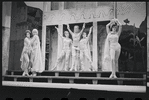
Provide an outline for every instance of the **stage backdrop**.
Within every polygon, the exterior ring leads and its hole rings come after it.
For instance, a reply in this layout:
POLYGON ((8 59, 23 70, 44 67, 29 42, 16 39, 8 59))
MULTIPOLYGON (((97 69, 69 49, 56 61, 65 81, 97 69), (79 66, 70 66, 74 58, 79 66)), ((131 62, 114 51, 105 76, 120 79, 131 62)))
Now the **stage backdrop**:
POLYGON ((42 11, 39 9, 27 6, 26 5, 24 2, 12 2, 12 6, 11 21, 10 38, 10 45, 9 56, 10 54, 9 59, 9 70, 21 70, 20 66, 21 64, 20 59, 22 50, 24 45, 25 31, 26 30, 28 29, 32 31, 33 28, 37 28, 39 30, 39 34, 40 40, 41 42, 42 24, 42 11))

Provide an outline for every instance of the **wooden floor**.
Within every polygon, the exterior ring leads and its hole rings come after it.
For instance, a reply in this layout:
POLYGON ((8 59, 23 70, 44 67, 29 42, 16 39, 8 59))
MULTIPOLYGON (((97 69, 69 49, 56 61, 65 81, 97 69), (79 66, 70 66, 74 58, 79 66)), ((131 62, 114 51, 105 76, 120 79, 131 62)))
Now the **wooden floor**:
POLYGON ((120 85, 101 85, 97 84, 99 85, 87 84, 69 84, 53 83, 47 83, 31 82, 18 82, 6 81, 2 81, 2 85, 4 86, 8 86, 23 87, 29 87, 44 88, 53 88, 68 89, 72 89, 70 88, 76 89, 91 90, 95 90, 108 91, 123 92, 132 92, 145 93, 146 91, 146 86, 136 86, 120 85))

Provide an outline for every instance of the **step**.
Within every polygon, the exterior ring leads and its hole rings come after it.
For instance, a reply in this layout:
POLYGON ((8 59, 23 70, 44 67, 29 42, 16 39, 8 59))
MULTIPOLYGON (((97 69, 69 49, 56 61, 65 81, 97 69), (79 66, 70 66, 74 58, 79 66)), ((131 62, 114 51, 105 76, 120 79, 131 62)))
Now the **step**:
MULTIPOLYGON (((47 71, 47 70, 43 72, 39 75, 44 76, 68 76, 83 77, 109 77, 111 73, 112 72, 97 71, 87 71, 89 72, 85 71, 47 71)), ((134 78, 144 78, 146 77, 146 73, 144 72, 116 72, 117 76, 119 77, 134 78)), ((23 71, 17 70, 8 70, 7 73, 7 75, 22 75, 23 71)))
POLYGON ((58 88, 63 89, 73 89, 71 88, 76 89, 87 90, 102 91, 107 91, 122 92, 127 92, 128 94, 128 92, 132 93, 130 92, 135 93, 145 93, 146 91, 146 86, 138 86, 122 85, 107 85, 103 84, 105 85, 100 84, 96 85, 88 84, 83 85, 85 84, 69 84, 53 83, 47 83, 31 82, 33 83, 27 82, 22 82, 6 81, 2 81, 2 85, 5 86, 12 86, 19 87, 17 86, 22 87, 27 87, 32 88, 30 87, 46 88, 56 88, 60 89, 58 88))
POLYGON ((137 84, 135 83, 140 82, 139 85, 145 85, 146 83, 146 79, 144 78, 111 78, 95 77, 72 77, 56 76, 29 76, 13 75, 4 75, 2 76, 4 81, 10 80, 11 78, 11 81, 18 81, 20 79, 27 79, 24 81, 30 82, 34 82, 36 80, 37 82, 37 80, 41 82, 56 83, 54 82, 58 83, 56 82, 61 83, 61 82, 64 83, 62 82, 67 83, 82 83, 82 81, 85 85, 87 83, 90 84, 114 84, 125 85, 126 83, 129 84, 127 83, 134 85, 134 83, 137 84), (129 81, 128 83, 126 82, 129 81))

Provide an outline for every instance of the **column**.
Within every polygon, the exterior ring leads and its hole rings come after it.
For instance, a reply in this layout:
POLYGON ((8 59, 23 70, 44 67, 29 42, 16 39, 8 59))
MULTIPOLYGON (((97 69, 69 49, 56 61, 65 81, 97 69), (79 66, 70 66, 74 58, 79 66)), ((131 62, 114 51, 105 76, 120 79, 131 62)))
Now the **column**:
MULTIPOLYGON (((58 45, 57 50, 58 48, 57 53, 57 58, 59 56, 62 50, 62 44, 63 46, 62 39, 58 34, 58 45)), ((59 33, 63 35, 63 24, 59 24, 58 26, 59 30, 59 33)))
POLYGON ((93 21, 93 66, 97 72, 98 68, 97 64, 98 66, 98 58, 97 45, 97 22, 95 21, 93 21))
MULTIPOLYGON (((62 49, 62 40, 60 36, 58 36, 58 45, 57 56, 57 58, 60 53, 62 49)), ((63 34, 63 24, 61 23, 60 22, 58 26, 60 34, 64 35, 63 34)), ((59 2, 59 10, 63 10, 64 8, 64 2, 59 2)))
POLYGON ((51 2, 43 2, 43 17, 42 30, 42 55, 43 59, 42 57, 43 61, 43 66, 45 66, 45 57, 46 43, 46 19, 44 19, 44 17, 45 13, 50 12, 51 8, 51 2))
POLYGON ((2 5, 2 9, 3 7, 2 12, 2 75, 5 75, 6 74, 6 70, 8 70, 8 66, 9 56, 9 52, 10 38, 10 31, 11 17, 11 4, 13 3, 9 2, 3 2, 2 5))
POLYGON ((114 18, 117 18, 117 2, 114 2, 114 18))
POLYGON ((147 4, 147 70, 149 73, 149 1, 147 4))
MULTIPOLYGON (((149 72, 149 13, 148 13, 148 16, 147 16, 147 71, 149 72)), ((149 3, 148 3, 148 6, 149 6, 149 3)), ((149 11, 148 12, 149 12, 149 11)))
MULTIPOLYGON (((95 20, 93 20, 93 67, 94 67, 97 72, 98 70, 98 58, 97 45, 97 21, 95 20)), ((98 6, 98 2, 94 2, 96 7, 98 6)))

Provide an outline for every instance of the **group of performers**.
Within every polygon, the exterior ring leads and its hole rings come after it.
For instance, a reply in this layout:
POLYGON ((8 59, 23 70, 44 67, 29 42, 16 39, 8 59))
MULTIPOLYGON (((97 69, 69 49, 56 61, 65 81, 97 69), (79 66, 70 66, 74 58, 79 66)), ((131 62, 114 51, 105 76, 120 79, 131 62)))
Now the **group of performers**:
POLYGON ((31 32, 30 30, 26 30, 25 34, 26 36, 26 38, 24 40, 24 45, 21 56, 20 60, 21 62, 21 69, 24 71, 22 75, 25 76, 29 76, 29 71, 30 71, 33 73, 30 75, 35 76, 36 76, 38 71, 39 73, 43 72, 45 70, 43 65, 42 64, 42 58, 41 53, 40 42, 38 34, 38 30, 37 29, 33 29, 32 32, 33 37, 31 39, 31 32))
MULTIPOLYGON (((91 26, 88 33, 84 31, 85 27, 85 22, 82 27, 81 32, 78 25, 75 25, 74 28, 74 32, 71 31, 69 26, 67 23, 67 30, 69 31, 64 31, 64 37, 63 35, 59 30, 57 27, 55 27, 57 31, 59 36, 62 38, 63 44, 62 50, 58 57, 56 62, 52 69, 52 70, 67 71, 96 71, 98 70, 93 67, 93 63, 91 57, 89 42, 89 39, 92 32, 93 26, 91 26), (72 40, 68 37, 71 35, 72 36, 72 40), (82 35, 82 39, 81 37, 82 35)), ((116 71, 118 71, 118 59, 121 51, 121 47, 118 41, 121 31, 121 25, 117 18, 116 20, 115 18, 111 20, 109 24, 106 25, 107 35, 107 37, 105 41, 105 46, 102 64, 103 65, 102 68, 103 71, 112 71, 110 78, 116 78, 116 71)), ((42 64, 40 44, 37 28, 32 31, 33 36, 34 37, 30 38, 30 30, 26 31, 26 37, 24 41, 24 46, 21 57, 22 64, 21 65, 22 70, 24 70, 23 76, 24 75, 28 75, 28 70, 31 66, 31 70, 34 76, 36 75, 36 72, 40 72, 44 71, 43 65, 42 64)))
POLYGON ((92 63, 90 51, 89 46, 89 38, 92 32, 92 28, 94 27, 90 27, 90 29, 88 34, 88 36, 86 32, 84 32, 85 27, 85 23, 84 22, 83 27, 81 31, 79 31, 79 26, 74 26, 74 32, 71 31, 69 27, 69 25, 67 25, 67 29, 69 30, 64 32, 65 37, 61 36, 63 35, 59 33, 59 30, 56 26, 55 28, 57 29, 58 33, 61 37, 63 40, 63 44, 62 51, 56 62, 56 63, 52 70, 75 71, 89 71, 94 70, 92 63), (73 41, 69 38, 69 33, 71 34, 73 41), (88 66, 86 66, 84 65, 88 62, 89 62, 88 66), (80 41, 81 34, 83 38, 80 41), (64 66, 63 64, 64 62, 64 66), (84 61, 85 60, 87 61, 84 61))

